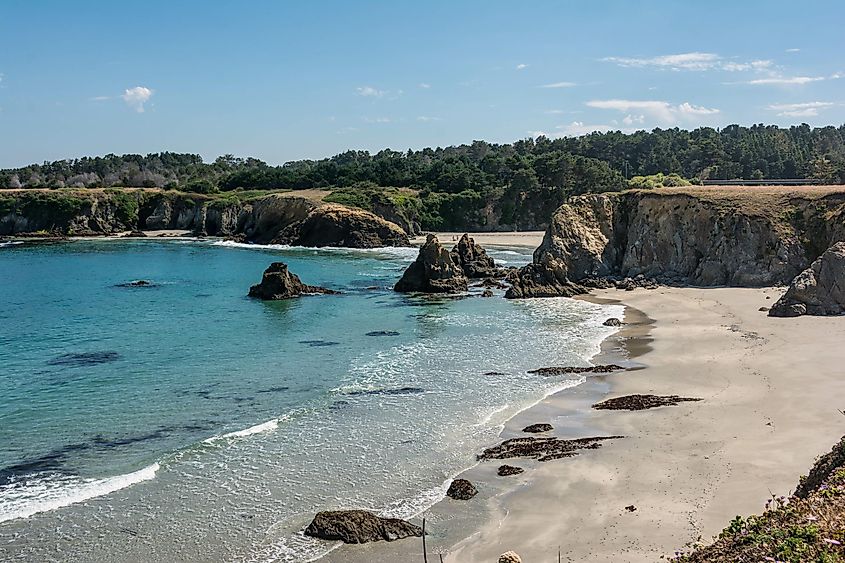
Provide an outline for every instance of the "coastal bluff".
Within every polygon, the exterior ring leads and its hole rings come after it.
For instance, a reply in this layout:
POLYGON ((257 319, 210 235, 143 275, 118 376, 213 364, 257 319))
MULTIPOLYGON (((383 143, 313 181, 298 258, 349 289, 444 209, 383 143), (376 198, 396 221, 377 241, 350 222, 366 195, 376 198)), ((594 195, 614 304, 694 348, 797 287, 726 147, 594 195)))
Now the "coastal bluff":
POLYGON ((116 189, 38 189, 4 190, 0 193, 0 236, 23 236, 36 233, 49 233, 59 236, 99 236, 150 230, 172 230, 189 231, 198 236, 217 236, 264 244, 271 243, 312 246, 334 246, 360 248, 388 246, 411 246, 407 234, 397 225, 365 210, 325 203, 313 194, 290 192, 256 195, 244 194, 208 195, 151 189, 120 188, 116 189))
POLYGON ((835 242, 845 240, 845 186, 767 187, 732 187, 668 188, 576 196, 557 209, 531 264, 524 267, 510 279, 512 285, 507 298, 561 296, 570 296, 585 292, 585 287, 599 278, 623 278, 644 276, 670 285, 758 287, 788 283, 835 242))

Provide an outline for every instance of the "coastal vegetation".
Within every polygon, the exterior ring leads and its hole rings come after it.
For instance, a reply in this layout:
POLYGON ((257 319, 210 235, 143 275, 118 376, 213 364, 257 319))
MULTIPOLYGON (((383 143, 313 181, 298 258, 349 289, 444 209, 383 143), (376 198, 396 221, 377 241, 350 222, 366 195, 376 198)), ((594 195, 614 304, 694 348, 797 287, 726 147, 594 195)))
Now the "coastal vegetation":
POLYGON ((732 125, 720 130, 704 127, 689 131, 676 128, 630 133, 615 132, 595 133, 579 137, 525 139, 505 145, 478 141, 465 145, 402 152, 386 149, 373 154, 366 151, 348 151, 326 159, 293 161, 276 167, 254 158, 239 158, 226 154, 206 164, 200 155, 164 152, 145 155, 110 155, 48 162, 0 171, 0 188, 158 188, 211 196, 252 197, 260 193, 294 190, 325 190, 328 200, 369 210, 406 226, 415 225, 427 230, 501 230, 546 228, 550 214, 570 196, 635 188, 656 188, 688 185, 701 180, 811 178, 823 183, 845 183, 845 126, 813 128, 804 125, 787 128, 759 125, 748 127, 732 125))

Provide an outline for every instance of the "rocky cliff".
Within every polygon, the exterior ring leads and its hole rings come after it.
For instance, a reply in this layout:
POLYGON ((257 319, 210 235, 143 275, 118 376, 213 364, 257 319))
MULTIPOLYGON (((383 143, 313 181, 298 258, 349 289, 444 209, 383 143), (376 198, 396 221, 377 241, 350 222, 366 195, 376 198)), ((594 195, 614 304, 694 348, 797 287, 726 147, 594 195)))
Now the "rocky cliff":
POLYGON ((231 237, 239 236, 249 241, 263 243, 274 241, 321 246, 346 246, 363 247, 408 245, 409 241, 401 228, 369 212, 328 204, 290 193, 274 194, 242 199, 236 194, 223 197, 140 189, 72 190, 0 190, 0 235, 18 235, 39 232, 78 236, 113 234, 128 231, 151 230, 187 230, 199 235, 231 237), (332 221, 319 221, 329 215, 332 221), (285 233, 284 241, 279 239, 285 233))
POLYGON ((579 196, 572 199, 556 211, 540 247, 535 251, 533 262, 513 278, 508 297, 537 297, 579 293, 578 282, 603 277, 633 277, 641 274, 666 283, 706 286, 760 286, 788 283, 835 241, 845 240, 845 187, 768 188, 722 187, 704 188, 686 187, 579 196))

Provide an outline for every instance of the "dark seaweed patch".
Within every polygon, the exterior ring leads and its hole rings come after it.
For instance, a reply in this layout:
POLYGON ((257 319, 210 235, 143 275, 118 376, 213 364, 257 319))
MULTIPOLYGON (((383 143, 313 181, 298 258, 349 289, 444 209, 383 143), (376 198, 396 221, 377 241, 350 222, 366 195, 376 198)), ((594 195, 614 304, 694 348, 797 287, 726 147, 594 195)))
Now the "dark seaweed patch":
POLYGON ((347 395, 352 396, 381 395, 396 395, 417 394, 422 393, 426 390, 416 387, 402 387, 400 388, 354 391, 348 392, 347 395))
POLYGON ((289 390, 289 387, 285 386, 275 386, 266 389, 258 390, 257 389, 256 393, 272 393, 285 391, 289 390))
POLYGON ((394 336, 398 336, 401 334, 396 331, 373 331, 366 333, 366 336, 375 337, 390 336, 390 337, 394 336))
POLYGON ((311 347, 322 347, 338 345, 340 342, 321 340, 302 340, 298 342, 301 344, 305 344, 311 347))

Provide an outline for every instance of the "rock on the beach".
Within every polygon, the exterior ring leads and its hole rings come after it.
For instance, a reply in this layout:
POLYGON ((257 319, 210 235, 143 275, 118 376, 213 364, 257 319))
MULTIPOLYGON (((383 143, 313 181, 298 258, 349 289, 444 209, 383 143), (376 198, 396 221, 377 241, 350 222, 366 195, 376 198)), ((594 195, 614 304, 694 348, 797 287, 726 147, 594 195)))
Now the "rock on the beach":
POLYGON ((520 474, 524 472, 523 468, 518 467, 505 464, 498 467, 497 472, 497 476, 510 476, 520 474))
POLYGON ((516 553, 512 551, 507 551, 499 556, 497 563, 522 563, 521 557, 516 553))
POLYGON ((530 374, 536 374, 544 376, 553 376, 571 374, 594 373, 600 374, 603 373, 610 373, 616 371, 624 370, 624 367, 614 364, 606 364, 587 367, 559 366, 545 367, 527 371, 530 374))
POLYGON ((511 438, 494 447, 488 448, 476 457, 480 460, 501 459, 509 459, 521 457, 533 458, 543 462, 577 455, 579 449, 598 449, 602 441, 621 438, 623 436, 606 436, 604 437, 593 437, 568 440, 550 437, 529 437, 511 438))
POLYGON ((676 406, 683 402, 693 402, 700 401, 700 398, 686 397, 682 397, 677 395, 661 396, 650 394, 632 394, 608 399, 600 402, 593 405, 592 408, 599 410, 644 410, 664 406, 676 406))
POLYGON ((537 424, 532 424, 522 429, 522 431, 526 433, 540 433, 547 432, 553 430, 553 425, 546 423, 535 423, 537 424))
POLYGON ((769 310, 769 316, 778 317, 792 317, 804 315, 839 315, 845 313, 845 241, 833 245, 806 269, 793 279, 787 291, 769 310))
POLYGON ((622 323, 620 319, 616 318, 609 318, 603 322, 604 327, 605 326, 612 327, 617 327, 622 325, 622 323))
POLYGON ((289 271, 286 264, 279 262, 274 262, 265 270, 261 283, 251 287, 248 296, 265 300, 279 300, 297 297, 303 294, 332 294, 337 292, 325 288, 303 284, 298 276, 289 271))
POLYGON ((449 252, 442 247, 435 235, 429 233, 425 244, 421 247, 417 258, 406 270, 401 278, 394 286, 395 291, 402 292, 447 293, 467 292, 467 279, 461 267, 454 262, 449 252))
POLYGON ((462 500, 468 500, 475 496, 478 492, 474 485, 466 479, 454 479, 446 493, 451 499, 462 500))
POLYGON ((422 528, 403 520, 392 518, 383 518, 364 510, 341 510, 339 511, 325 511, 319 512, 305 530, 305 535, 326 540, 338 540, 352 544, 358 544, 375 541, 392 541, 409 537, 422 537, 422 528))
POLYGON ((479 245, 467 234, 463 234, 456 246, 452 249, 451 254, 453 261, 461 267, 467 278, 484 278, 496 276, 499 272, 492 257, 488 256, 483 248, 479 245))

